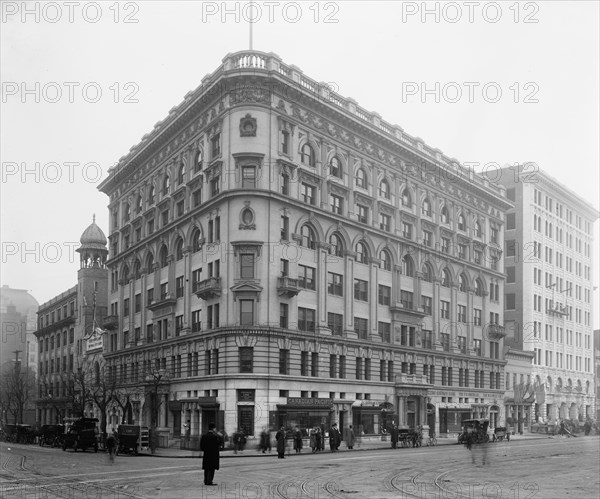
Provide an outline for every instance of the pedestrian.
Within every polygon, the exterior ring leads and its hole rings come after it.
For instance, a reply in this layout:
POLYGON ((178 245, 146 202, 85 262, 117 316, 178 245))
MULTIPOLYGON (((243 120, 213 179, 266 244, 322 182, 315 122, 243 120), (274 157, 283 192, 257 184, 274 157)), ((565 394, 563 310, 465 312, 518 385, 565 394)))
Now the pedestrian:
POLYGON ((191 432, 191 421, 187 419, 187 422, 183 424, 184 433, 186 448, 189 447, 190 438, 191 432))
POLYGON ((294 444, 294 449, 297 453, 301 453, 301 452, 303 445, 302 431, 296 426, 293 436, 294 444))
POLYGON ((312 450, 313 454, 314 453, 320 450, 320 437, 319 439, 320 429, 317 427, 310 429, 310 446, 312 450))
POLYGON ((285 459, 285 452, 286 444, 285 439, 286 441, 286 435, 285 428, 282 426, 278 432, 277 431, 275 439, 276 437, 277 446, 276 446, 278 454, 278 458, 281 459, 285 459))
POLYGON ((213 482, 215 471, 219 469, 219 463, 221 442, 221 438, 216 432, 216 427, 214 423, 209 423, 207 433, 201 437, 200 445, 200 449, 203 453, 203 461, 202 468, 204 471, 204 484, 208 486, 217 485, 213 482))
POLYGON ((340 433, 337 427, 337 423, 333 423, 329 433, 329 437, 330 451, 335 453, 338 449, 341 441, 341 439, 340 433))
POLYGON ((355 438, 354 431, 352 425, 348 425, 350 426, 348 428, 344 430, 344 440, 346 443, 348 449, 353 449, 355 438))
POLYGON ((398 427, 394 424, 392 424, 392 427, 390 432, 391 438, 391 446, 393 449, 397 449, 398 435, 398 427))
POLYGON ((585 436, 589 436, 591 429, 592 426, 590 421, 591 420, 587 419, 584 425, 584 432, 585 436))
POLYGON ((320 450, 323 451, 325 450, 325 440, 327 436, 327 434, 325 430, 325 426, 323 423, 320 427, 320 450))
POLYGON ((270 453, 271 451, 271 445, 269 432, 267 427, 265 427, 261 433, 260 437, 259 450, 262 450, 262 453, 266 453, 267 448, 270 453))
POLYGON ((106 447, 109 457, 109 461, 114 464, 114 459, 116 451, 116 448, 117 442, 113 431, 106 439, 106 447))
POLYGON ((234 454, 235 453, 236 455, 238 451, 243 451, 245 446, 246 440, 245 434, 242 428, 239 428, 233 435, 234 454))

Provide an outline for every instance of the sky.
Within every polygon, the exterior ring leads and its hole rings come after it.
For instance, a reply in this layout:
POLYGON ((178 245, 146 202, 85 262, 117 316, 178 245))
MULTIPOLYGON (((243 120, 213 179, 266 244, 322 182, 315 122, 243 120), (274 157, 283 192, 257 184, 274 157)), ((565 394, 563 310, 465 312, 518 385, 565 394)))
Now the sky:
MULTIPOLYGON (((474 2, 336 1, 256 2, 252 11, 247 2, 151 1, 123 2, 41 2, 3 1, 0 27, 2 92, 0 119, 1 284, 28 290, 41 304, 76 284, 78 238, 93 218, 108 235, 108 198, 97 189, 109 170, 145 134, 222 62, 226 54, 249 49, 249 20, 254 18, 252 42, 254 50, 273 52, 314 80, 328 83, 331 88, 446 154, 479 170, 532 161, 598 209, 599 205, 599 3, 594 1, 474 2)), ((599 223, 595 222, 595 286, 599 285, 599 223)), ((596 307, 593 325, 598 329, 600 321, 596 307)))

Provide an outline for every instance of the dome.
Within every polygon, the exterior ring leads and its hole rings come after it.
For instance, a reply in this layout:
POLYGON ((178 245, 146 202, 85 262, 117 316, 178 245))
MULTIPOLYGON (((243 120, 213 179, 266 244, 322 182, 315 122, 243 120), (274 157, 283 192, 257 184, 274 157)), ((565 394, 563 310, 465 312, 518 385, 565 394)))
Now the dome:
POLYGON ((80 242, 82 247, 91 248, 95 247, 105 249, 107 244, 107 239, 103 232, 100 228, 95 222, 95 215, 94 215, 92 224, 88 226, 82 234, 80 238, 80 242))

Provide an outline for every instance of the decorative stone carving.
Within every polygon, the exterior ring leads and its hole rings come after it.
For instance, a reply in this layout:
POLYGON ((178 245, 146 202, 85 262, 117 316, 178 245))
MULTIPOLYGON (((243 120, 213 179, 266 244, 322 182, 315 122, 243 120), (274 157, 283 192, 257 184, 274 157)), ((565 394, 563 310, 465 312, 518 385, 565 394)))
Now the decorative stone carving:
POLYGON ((239 127, 240 131, 240 137, 255 137, 257 132, 257 122, 256 118, 254 118, 248 113, 242 118, 241 118, 239 127))

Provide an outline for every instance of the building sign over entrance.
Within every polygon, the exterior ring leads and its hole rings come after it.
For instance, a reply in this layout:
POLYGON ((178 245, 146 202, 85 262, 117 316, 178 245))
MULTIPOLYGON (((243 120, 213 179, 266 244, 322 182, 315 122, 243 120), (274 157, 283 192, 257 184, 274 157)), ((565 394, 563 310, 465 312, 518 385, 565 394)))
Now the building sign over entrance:
POLYGON ((333 399, 327 398, 315 398, 293 397, 287 397, 287 405, 298 406, 309 406, 313 407, 317 406, 324 407, 332 407, 333 403, 333 399))

